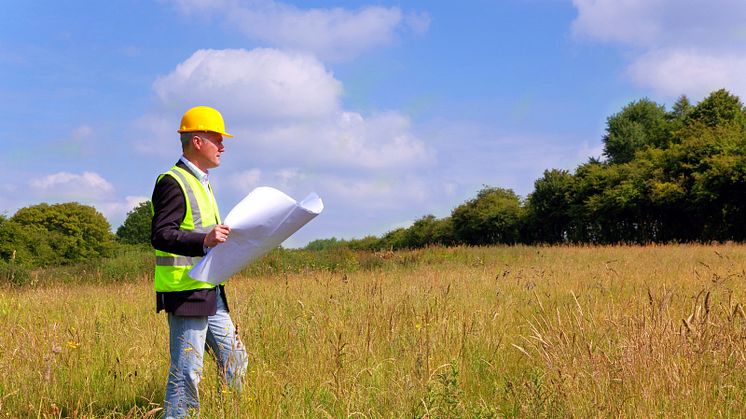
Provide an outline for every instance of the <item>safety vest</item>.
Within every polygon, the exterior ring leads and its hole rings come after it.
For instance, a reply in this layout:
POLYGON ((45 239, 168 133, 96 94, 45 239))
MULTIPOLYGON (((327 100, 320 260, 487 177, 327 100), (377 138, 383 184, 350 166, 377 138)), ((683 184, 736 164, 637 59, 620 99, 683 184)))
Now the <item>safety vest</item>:
MULTIPOLYGON (((171 176, 176 180, 185 196, 186 206, 186 214, 179 228, 180 230, 207 233, 217 224, 221 222, 218 208, 211 189, 209 194, 196 177, 188 171, 178 166, 174 166, 168 171, 160 175, 158 181, 164 176, 171 176)), ((202 257, 190 257, 162 251, 155 250, 155 290, 159 292, 165 292, 182 291, 213 288, 213 284, 195 280, 188 275, 189 271, 202 257)))

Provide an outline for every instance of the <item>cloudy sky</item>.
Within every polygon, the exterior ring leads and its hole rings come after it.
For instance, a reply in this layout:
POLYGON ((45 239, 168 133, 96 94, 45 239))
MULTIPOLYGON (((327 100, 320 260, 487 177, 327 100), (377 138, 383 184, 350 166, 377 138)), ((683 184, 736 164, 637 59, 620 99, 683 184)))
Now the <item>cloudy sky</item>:
POLYGON ((219 108, 234 139, 227 139, 222 165, 210 174, 223 215, 252 189, 263 184, 275 187, 298 199, 316 191, 325 201, 326 210, 285 244, 297 247, 317 238, 378 235, 430 213, 442 218, 485 185, 510 188, 525 197, 546 168, 572 169, 591 156, 599 157, 606 118, 631 101, 646 97, 669 106, 683 93, 695 101, 721 86, 744 98, 746 92, 746 3, 742 0, 586 0, 348 1, 198 0, 28 1, 4 3, 0 28, 0 166, 0 212, 10 217, 18 208, 42 202, 77 201, 95 206, 117 228, 134 205, 150 196, 156 176, 177 161, 180 151, 176 129, 183 111, 198 104, 219 108))

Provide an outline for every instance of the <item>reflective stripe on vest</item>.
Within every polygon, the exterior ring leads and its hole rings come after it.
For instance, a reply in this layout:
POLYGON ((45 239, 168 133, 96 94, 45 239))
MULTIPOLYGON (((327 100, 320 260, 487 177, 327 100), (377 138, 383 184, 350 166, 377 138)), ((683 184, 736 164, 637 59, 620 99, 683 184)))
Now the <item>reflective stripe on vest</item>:
MULTIPOLYGON (((210 231, 215 224, 220 223, 219 212, 211 189, 206 190, 195 176, 186 170, 174 165, 168 172, 161 175, 158 180, 165 176, 170 176, 176 180, 179 185, 184 196, 186 207, 185 216, 180 225, 179 229, 185 231, 192 231, 206 233, 210 231)), ((190 257, 156 250, 155 265, 155 291, 167 292, 211 288, 215 285, 195 280, 188 275, 188 272, 202 257, 190 257)))
POLYGON ((156 266, 188 266, 190 267, 196 264, 202 257, 173 256, 162 256, 156 255, 156 266))
POLYGON ((186 199, 188 199, 192 213, 192 218, 194 227, 194 231, 207 233, 210 230, 202 227, 202 217, 195 193, 189 182, 188 178, 185 176, 193 176, 191 175, 185 174, 173 167, 168 173, 180 179, 182 184, 190 186, 186 192, 186 199))

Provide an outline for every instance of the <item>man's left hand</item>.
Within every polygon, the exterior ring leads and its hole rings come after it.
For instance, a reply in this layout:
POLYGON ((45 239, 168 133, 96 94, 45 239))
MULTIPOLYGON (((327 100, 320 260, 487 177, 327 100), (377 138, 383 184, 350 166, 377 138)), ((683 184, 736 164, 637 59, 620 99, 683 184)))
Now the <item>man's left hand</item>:
POLYGON ((205 237, 204 242, 204 246, 208 248, 214 247, 221 243, 225 242, 230 232, 230 226, 223 224, 217 224, 205 237))

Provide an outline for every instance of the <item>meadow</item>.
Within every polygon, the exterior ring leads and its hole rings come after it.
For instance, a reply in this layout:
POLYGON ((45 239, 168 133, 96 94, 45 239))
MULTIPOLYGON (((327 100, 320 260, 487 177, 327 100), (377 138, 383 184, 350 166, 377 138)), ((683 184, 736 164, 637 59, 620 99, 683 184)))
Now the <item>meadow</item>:
MULTIPOLYGON (((461 247, 378 253, 358 253, 342 250, 317 256, 304 252, 276 251, 229 282, 227 289, 233 317, 251 357, 244 391, 238 395, 220 386, 212 359, 205 359, 205 376, 201 385, 202 418, 336 417, 745 417, 746 409, 746 245, 694 245, 582 247, 461 247)), ((166 316, 155 313, 149 254, 134 252, 121 260, 68 269, 31 272, 27 285, 0 287, 0 417, 158 417, 168 369, 166 316), (111 280, 111 271, 128 273, 111 280)))

